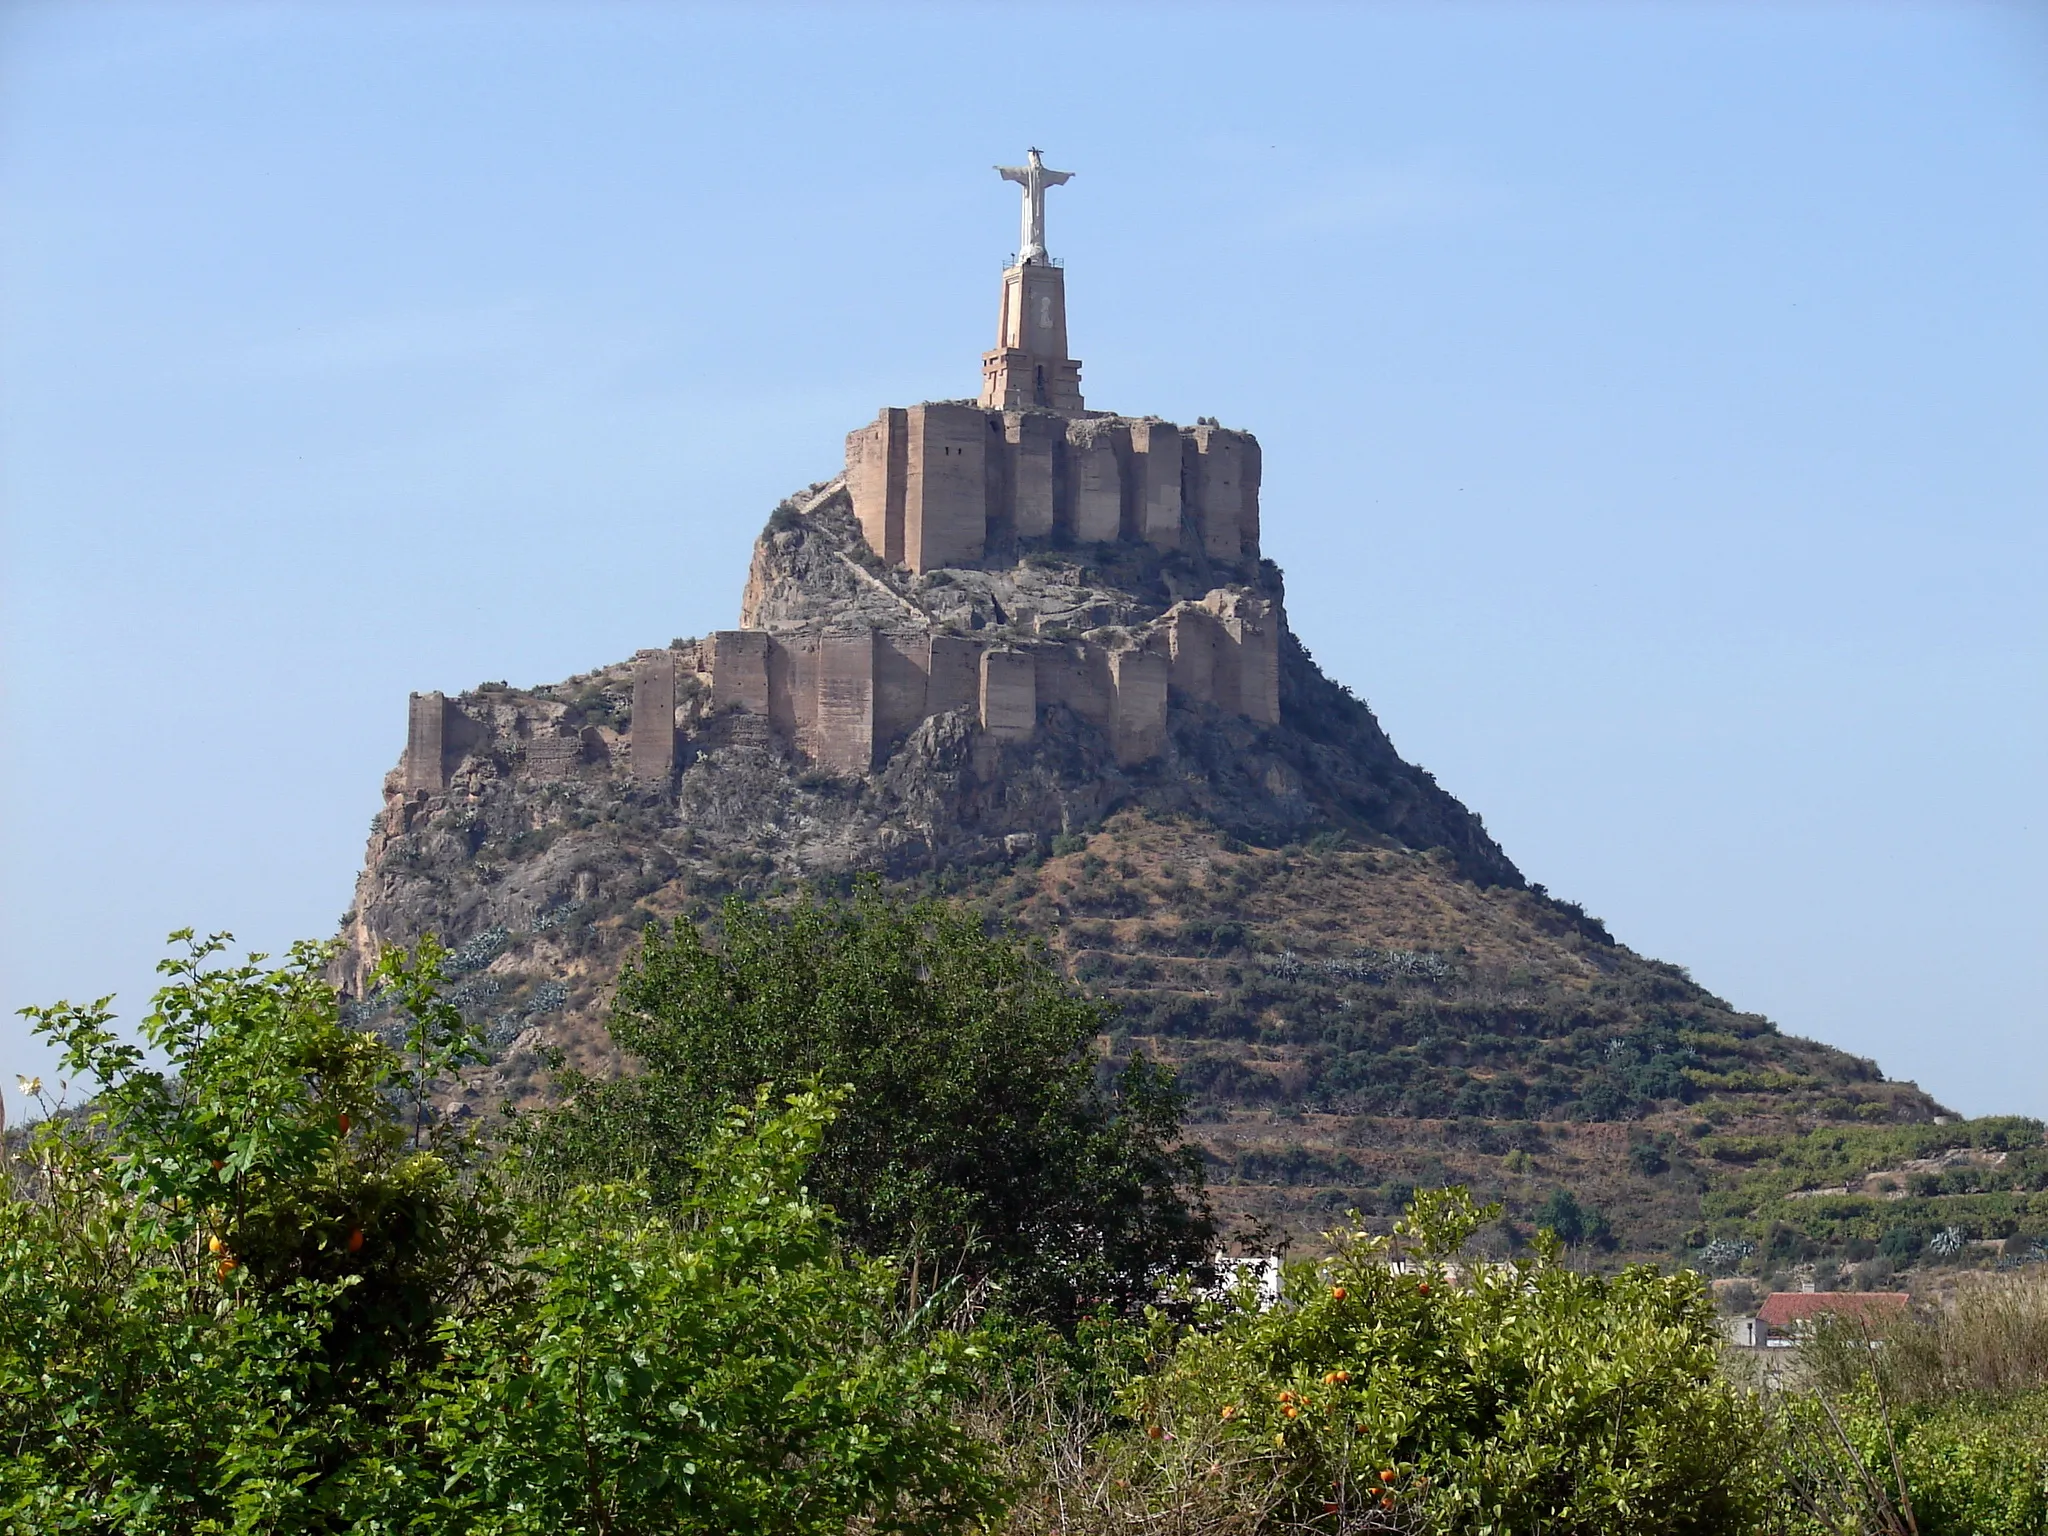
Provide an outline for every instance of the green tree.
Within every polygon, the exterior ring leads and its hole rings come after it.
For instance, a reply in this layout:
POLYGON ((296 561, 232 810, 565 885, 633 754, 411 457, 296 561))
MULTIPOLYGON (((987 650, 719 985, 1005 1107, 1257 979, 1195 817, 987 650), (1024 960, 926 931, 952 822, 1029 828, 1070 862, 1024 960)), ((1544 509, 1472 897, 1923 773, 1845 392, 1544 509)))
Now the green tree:
POLYGON ((645 1174, 658 1195, 670 1199, 728 1103, 749 1098, 762 1082, 844 1084, 848 1092, 811 1168, 814 1187, 865 1251, 905 1256, 915 1292, 950 1278, 995 1282, 1010 1307, 1067 1321, 1097 1303, 1134 1304, 1151 1294, 1161 1274, 1204 1262, 1212 1244, 1198 1152, 1178 1146, 1183 1104, 1167 1072, 1135 1056, 1107 1087, 1097 1085, 1094 1044, 1108 1011, 1068 990, 1036 945, 937 902, 893 905, 870 879, 847 902, 806 900, 785 918, 736 899, 725 904, 716 945, 699 925, 679 919, 667 933, 652 927, 618 983, 611 1033, 642 1070, 613 1082, 571 1081, 572 1102, 536 1129, 537 1162, 579 1178, 645 1174))
POLYGON ((767 1531, 937 1533, 994 1513, 1000 1490, 960 1423, 961 1366, 976 1346, 902 1310, 892 1267, 848 1255, 802 1179, 832 1110, 819 1094, 797 1095, 784 1113, 724 1111, 660 1209, 634 1184, 579 1186, 559 1203, 514 1199, 534 1182, 497 1176, 481 1144, 431 1113, 436 1087, 474 1054, 458 1015, 440 998, 438 946, 386 956, 379 979, 408 1021, 402 1050, 343 1026, 321 946, 298 946, 284 966, 209 967, 220 938, 175 961, 142 1031, 163 1067, 115 1035, 106 1003, 29 1011, 74 1076, 99 1088, 85 1112, 47 1112, 5 1167, 0 1238, 0 1532, 505 1534, 767 1531))
POLYGON ((24 1011, 60 1047, 66 1072, 99 1091, 82 1113, 50 1113, 35 1126, 0 1206, 0 1430, 13 1457, 0 1472, 0 1511, 32 1530, 338 1530, 366 1449, 388 1432, 419 1370, 434 1358, 436 1326, 486 1291, 505 1227, 471 1139, 431 1120, 425 1109, 436 1083, 471 1059, 473 1044, 436 992, 439 950, 390 954, 379 974, 409 1018, 409 1056, 342 1026, 322 946, 297 945, 284 966, 209 967, 227 936, 197 942, 181 932, 189 952, 158 967, 169 976, 141 1030, 163 1067, 114 1033, 107 1001, 24 1011))

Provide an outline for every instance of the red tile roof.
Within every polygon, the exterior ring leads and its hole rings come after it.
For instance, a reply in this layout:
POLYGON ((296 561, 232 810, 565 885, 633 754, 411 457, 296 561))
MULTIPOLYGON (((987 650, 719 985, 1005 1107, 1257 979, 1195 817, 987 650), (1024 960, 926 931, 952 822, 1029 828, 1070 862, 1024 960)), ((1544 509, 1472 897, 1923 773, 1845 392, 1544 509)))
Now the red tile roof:
POLYGON ((1758 1320, 1770 1328, 1784 1329, 1825 1316, 1840 1316, 1848 1320, 1872 1324, 1903 1311, 1911 1300, 1909 1294, 1900 1292, 1777 1292, 1767 1297, 1757 1313, 1758 1320))

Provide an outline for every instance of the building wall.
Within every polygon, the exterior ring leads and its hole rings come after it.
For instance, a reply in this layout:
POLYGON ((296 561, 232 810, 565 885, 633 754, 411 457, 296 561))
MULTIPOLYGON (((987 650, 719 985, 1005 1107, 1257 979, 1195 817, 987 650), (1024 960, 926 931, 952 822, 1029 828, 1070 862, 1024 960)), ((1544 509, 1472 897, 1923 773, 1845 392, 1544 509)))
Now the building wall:
POLYGON ((1035 733, 1037 705, 1035 664, 1030 653, 1013 650, 990 650, 982 653, 980 671, 980 724, 990 736, 1000 740, 1027 740, 1035 733))
POLYGON ((1110 542, 1119 539, 1123 529, 1123 481, 1118 439, 1123 438, 1124 455, 1128 453, 1128 437, 1117 422, 1100 419, 1070 421, 1067 428, 1068 479, 1072 494, 1071 529, 1073 538, 1082 542, 1110 542))
POLYGON ((875 422, 848 435, 846 442, 846 476, 848 492, 867 543, 888 563, 895 566, 904 560, 904 499, 907 479, 908 430, 906 409, 885 407, 875 422))
POLYGON ((1045 413, 1003 412, 1004 439, 1009 461, 1008 485, 1011 523, 1017 536, 1025 538, 1050 537, 1055 527, 1055 459, 1061 424, 1045 413))
POLYGON ((818 645, 817 695, 817 744, 812 754, 821 765, 841 773, 864 774, 873 766, 875 741, 875 637, 868 630, 850 634, 826 634, 818 645))
POLYGON ((634 778, 651 783, 665 783, 673 774, 675 763, 675 715, 676 693, 675 658, 669 650, 640 652, 635 669, 632 700, 630 762, 634 778))
POLYGON ((1181 547, 1185 527, 1209 558, 1241 565, 1259 559, 1261 452, 1252 435, 1208 425, 1184 428, 1154 418, 1072 417, 1035 409, 991 409, 939 403, 882 412, 875 422, 847 436, 846 484, 866 541, 885 561, 919 571, 980 562, 991 537, 1045 538, 1057 534, 1082 542, 1141 541, 1168 550, 1181 547))
POLYGON ((769 714, 768 658, 769 638, 765 631, 738 630, 716 632, 712 637, 712 700, 714 711, 736 707, 746 712, 763 715, 769 714))
POLYGON ((1170 661, 1153 651, 1133 649, 1108 654, 1110 679, 1114 692, 1114 714, 1111 733, 1118 762, 1129 766, 1159 755, 1166 746, 1170 661))
POLYGON ((904 510, 904 560, 914 572, 980 561, 984 550, 988 516, 985 455, 990 434, 986 413, 973 407, 945 404, 928 404, 908 409, 904 510))

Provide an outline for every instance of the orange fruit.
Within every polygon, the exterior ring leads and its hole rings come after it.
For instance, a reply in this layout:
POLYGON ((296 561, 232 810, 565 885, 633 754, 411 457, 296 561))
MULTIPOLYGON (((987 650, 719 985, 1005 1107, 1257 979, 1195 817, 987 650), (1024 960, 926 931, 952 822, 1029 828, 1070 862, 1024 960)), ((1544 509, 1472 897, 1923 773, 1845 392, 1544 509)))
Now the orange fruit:
POLYGON ((352 1229, 346 1241, 347 1250, 351 1253, 360 1252, 364 1245, 365 1240, 364 1235, 360 1228, 352 1229))
POLYGON ((1418 1290, 1419 1294, 1426 1295, 1430 1294, 1430 1287, 1427 1282, 1423 1282, 1418 1285, 1418 1290))
POLYGON ((1146 1432, 1149 1439, 1158 1440, 1163 1437, 1163 1431, 1161 1427, 1155 1424, 1147 1427, 1146 1432))
POLYGON ((1339 1370, 1333 1373, 1333 1378, 1336 1384, 1348 1384, 1350 1377, 1350 1373, 1345 1370, 1339 1370))
POLYGON ((217 1277, 224 1281, 230 1273, 237 1267, 236 1261, 230 1257, 222 1259, 218 1267, 217 1277))
POLYGON ((1334 1300, 1342 1301, 1347 1298, 1348 1293, 1345 1287, 1341 1286, 1332 1287, 1331 1295, 1334 1300))
POLYGON ((1235 1417, 1236 1409, 1234 1405, 1225 1405, 1221 1411, 1220 1418, 1225 1421, 1229 1421, 1235 1417))
POLYGON ((1297 1417, 1299 1412, 1298 1408, 1290 1404, 1283 1409, 1284 1416, 1290 1419, 1297 1417))
POLYGON ((222 1240, 218 1234, 209 1235, 207 1246, 209 1253, 219 1254, 224 1246, 222 1240))
POLYGON ((1381 1482, 1390 1484, 1397 1480, 1397 1473, 1392 1469, 1385 1469, 1379 1474, 1381 1482))
POLYGON ((344 1111, 338 1118, 338 1128, 341 1135, 346 1136, 350 1131, 352 1122, 350 1116, 344 1111))

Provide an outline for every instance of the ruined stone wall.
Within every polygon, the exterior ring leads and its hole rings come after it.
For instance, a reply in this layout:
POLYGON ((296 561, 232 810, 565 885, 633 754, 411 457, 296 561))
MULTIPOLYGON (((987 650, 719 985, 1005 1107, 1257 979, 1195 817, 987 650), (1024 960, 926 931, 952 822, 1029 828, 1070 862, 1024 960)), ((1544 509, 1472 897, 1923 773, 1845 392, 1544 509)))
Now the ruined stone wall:
POLYGON ((406 792, 438 791, 446 787, 444 760, 444 733, 445 697, 440 691, 414 692, 409 696, 407 742, 401 766, 401 785, 406 792))
POLYGON ((1247 565, 1259 559, 1260 448, 1252 435, 1209 425, 1183 428, 1162 420, 1101 415, 1066 417, 1040 410, 991 410, 947 402, 888 410, 847 439, 846 485, 866 543, 886 561, 916 571, 979 564, 992 538, 1044 539, 1057 533, 1078 542, 1147 542, 1161 549, 1198 548, 1212 559, 1247 565))
POLYGON ((866 630, 856 633, 826 634, 818 645, 816 743, 811 754, 820 765, 839 773, 864 774, 873 767, 875 740, 875 636, 866 630))
POLYGON ((952 710, 978 708, 979 688, 980 647, 966 637, 934 633, 929 636, 929 655, 926 708, 920 718, 952 710))
POLYGON ((643 782, 665 784, 675 771, 676 658, 670 650, 641 651, 636 657, 631 712, 630 764, 633 776, 643 782))
POLYGON ((1078 542, 1114 542, 1123 533, 1123 464, 1129 455, 1129 428, 1113 418, 1090 418, 1069 422, 1066 435, 1071 537, 1078 542))
POLYGON ((1057 418, 1042 413, 1003 412, 1003 453, 1009 472, 1007 479, 1010 524, 1017 538, 1049 538, 1056 525, 1056 445, 1061 425, 1057 418))
POLYGON ((405 793, 437 792, 448 788, 451 768, 468 748, 485 738, 484 728, 438 691, 409 694, 407 743, 400 766, 400 787, 405 793))
POLYGON ((873 737, 878 750, 883 744, 902 738, 930 712, 930 678, 935 637, 929 634, 907 636, 877 632, 874 636, 874 680, 873 737))
POLYGON ((736 708, 745 712, 763 715, 769 714, 768 651, 769 636, 763 631, 719 631, 712 636, 712 703, 715 711, 736 708))
POLYGON ((1115 651, 1108 654, 1113 711, 1111 734, 1118 761, 1128 766, 1157 756, 1165 748, 1171 662, 1152 650, 1115 651))
POLYGON ((1166 750, 1170 707, 1208 706, 1268 725, 1279 721, 1278 655, 1282 618, 1272 601, 1244 589, 1226 588, 1177 604, 1150 625, 1064 641, 1009 631, 965 635, 934 629, 735 630, 636 654, 630 673, 632 716, 624 737, 606 727, 571 724, 562 704, 544 700, 481 719, 436 691, 410 696, 407 745, 393 787, 408 801, 450 790, 471 747, 494 739, 513 773, 538 783, 623 773, 648 786, 670 785, 686 754, 687 733, 715 727, 721 738, 781 742, 832 772, 856 777, 878 768, 923 720, 943 712, 963 712, 995 740, 1020 741, 1032 738, 1044 711, 1063 709, 1105 733, 1123 765, 1142 764, 1166 750))
POLYGON ((984 731, 997 740, 1027 740, 1035 733, 1037 712, 1036 667, 1030 653, 1011 649, 992 649, 981 654, 978 720, 984 731))
POLYGON ((1181 536, 1183 469, 1180 429, 1171 423, 1149 418, 1129 423, 1132 472, 1131 499, 1134 525, 1126 535, 1169 551, 1179 547, 1181 536))
POLYGON ((1172 689, 1191 702, 1211 704, 1224 711, 1269 725, 1279 722, 1278 667, 1280 616, 1269 600, 1221 588, 1198 603, 1178 603, 1159 623, 1165 635, 1172 689))

